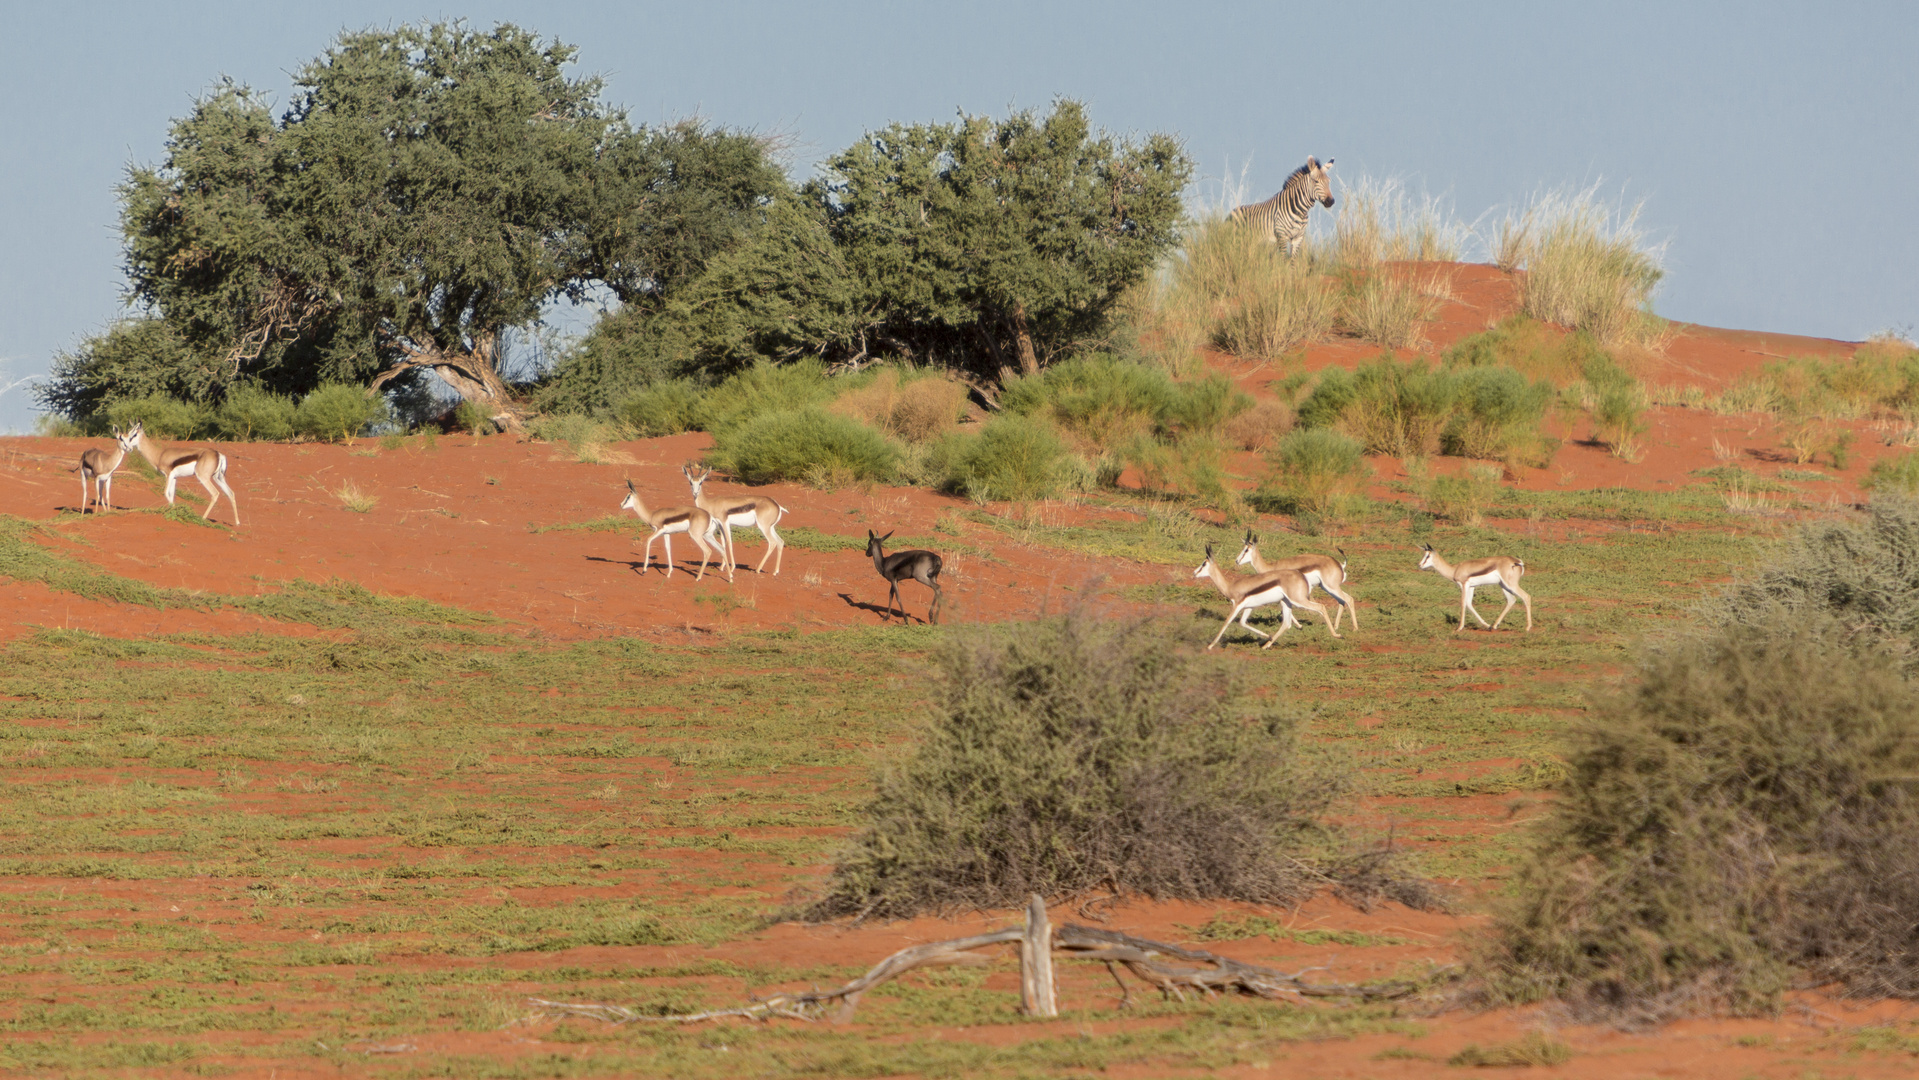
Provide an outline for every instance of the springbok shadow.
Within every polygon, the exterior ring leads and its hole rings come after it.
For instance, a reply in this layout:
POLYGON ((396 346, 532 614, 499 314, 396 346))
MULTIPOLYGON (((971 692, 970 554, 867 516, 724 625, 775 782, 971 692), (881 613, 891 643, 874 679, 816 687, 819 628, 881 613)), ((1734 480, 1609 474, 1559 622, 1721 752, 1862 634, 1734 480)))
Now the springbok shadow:
MULTIPOLYGON (((843 592, 836 594, 851 607, 885 616, 889 621, 900 616, 901 612, 897 609, 889 609, 882 605, 878 605, 856 600, 848 593, 843 592)), ((906 622, 910 623, 916 618, 907 612, 904 616, 906 622)), ((926 619, 920 617, 917 621, 926 624, 926 619)))

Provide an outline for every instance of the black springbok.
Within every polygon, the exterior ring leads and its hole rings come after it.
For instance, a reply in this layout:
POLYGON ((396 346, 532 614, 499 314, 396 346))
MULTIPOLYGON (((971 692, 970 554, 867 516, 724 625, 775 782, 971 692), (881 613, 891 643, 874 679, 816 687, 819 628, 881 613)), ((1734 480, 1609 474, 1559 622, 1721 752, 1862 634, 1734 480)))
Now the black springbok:
POLYGON ((933 590, 934 595, 927 620, 929 624, 937 622, 937 616, 943 600, 943 593, 937 579, 943 565, 941 557, 934 552, 917 549, 902 551, 886 556, 881 546, 893 533, 878 537, 869 529, 867 551, 880 575, 888 581, 890 586, 888 608, 889 618, 897 605, 902 618, 908 618, 898 591, 899 582, 909 578, 918 581, 933 590))

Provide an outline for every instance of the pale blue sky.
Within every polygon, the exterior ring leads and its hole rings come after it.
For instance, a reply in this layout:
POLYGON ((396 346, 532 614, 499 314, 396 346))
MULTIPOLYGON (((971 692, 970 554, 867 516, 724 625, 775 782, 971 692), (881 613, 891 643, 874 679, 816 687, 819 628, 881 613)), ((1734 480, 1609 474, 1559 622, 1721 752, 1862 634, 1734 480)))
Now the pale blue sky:
MULTIPOLYGON (((0 385, 44 372, 50 356, 120 314, 122 287, 114 189, 129 162, 158 162, 167 124, 223 74, 286 101, 290 72, 322 51, 341 29, 462 15, 481 27, 508 20, 580 46, 578 70, 606 75, 609 97, 644 122, 688 116, 791 135, 796 176, 872 127, 1083 98, 1097 123, 1117 131, 1165 130, 1181 136, 1207 181, 1193 195, 1216 202, 1221 176, 1244 177, 1251 196, 1264 197, 1308 154, 1338 158, 1337 175, 1391 177, 1449 198, 1466 219, 1544 189, 1604 182, 1606 193, 1644 203, 1643 226, 1668 244, 1658 312, 1706 324, 1849 338, 1919 323, 1919 4, 1427 3, 1279 4, 819 3, 480 3, 440 9, 395 3, 229 4, 178 1, 162 4, 8 4, 0 59, 0 385)), ((26 430, 33 416, 24 387, 0 393, 0 429, 26 430)))

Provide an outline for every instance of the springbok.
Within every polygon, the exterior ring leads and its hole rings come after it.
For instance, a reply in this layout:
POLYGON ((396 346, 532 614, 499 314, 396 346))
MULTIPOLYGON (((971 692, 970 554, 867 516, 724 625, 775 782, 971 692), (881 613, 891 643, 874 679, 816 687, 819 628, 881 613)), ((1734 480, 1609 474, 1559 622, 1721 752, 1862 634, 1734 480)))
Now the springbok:
POLYGON ((772 498, 761 496, 708 496, 703 494, 703 486, 712 471, 705 468, 697 478, 691 473, 691 463, 684 463, 682 473, 690 483, 695 505, 709 513, 715 531, 723 533, 724 552, 730 581, 734 560, 732 528, 757 527, 766 539, 767 549, 755 571, 763 574, 764 562, 778 551, 774 576, 779 575, 783 562, 784 540, 777 534, 776 526, 786 510, 772 498))
POLYGON ((1269 562, 1260 556, 1257 535, 1248 529, 1243 547, 1236 561, 1237 565, 1250 565, 1256 573, 1263 574, 1283 569, 1293 570, 1302 574, 1310 585, 1321 588, 1340 604, 1333 621, 1336 629, 1344 613, 1350 612, 1357 631, 1357 610, 1353 599, 1344 589, 1347 573, 1347 557, 1342 548, 1334 548, 1341 555, 1338 560, 1323 555, 1305 554, 1269 562))
POLYGON ((931 551, 916 549, 897 552, 891 555, 883 554, 882 543, 893 535, 891 531, 884 536, 877 536, 869 529, 868 534, 867 555, 872 559, 878 573, 890 583, 888 609, 889 619, 897 602, 902 619, 908 618, 898 591, 898 582, 910 578, 916 580, 932 589, 935 595, 929 608, 928 624, 936 623, 938 612, 943 602, 943 591, 936 580, 944 563, 939 555, 931 551))
POLYGON ((1500 615, 1488 628, 1495 631, 1517 601, 1524 601, 1527 618, 1526 632, 1532 629, 1531 596, 1518 584, 1526 569, 1523 560, 1508 556, 1495 556, 1470 560, 1457 564, 1450 564, 1437 555, 1430 544, 1425 544, 1418 570, 1430 569, 1460 586, 1462 592, 1460 621, 1456 633, 1464 631, 1467 611, 1483 626, 1488 626, 1473 604, 1474 589, 1481 586, 1498 585, 1506 596, 1505 606, 1500 615))
POLYGON ((1301 609, 1317 612, 1334 638, 1341 637, 1323 605, 1310 598, 1311 587, 1302 574, 1288 569, 1230 581, 1214 560, 1214 547, 1208 543, 1205 552, 1205 560, 1194 572, 1193 577, 1209 579, 1230 602, 1229 614, 1208 649, 1216 647, 1229 627, 1238 619, 1243 627, 1268 640, 1263 648, 1269 648, 1286 629, 1299 624, 1293 611, 1301 609), (1251 627, 1245 620, 1252 609, 1275 603, 1282 604, 1282 623, 1279 630, 1267 635, 1251 627))
POLYGON ((133 450, 133 444, 128 434, 113 428, 116 445, 112 450, 89 449, 83 452, 79 463, 73 471, 79 472, 82 483, 82 515, 87 512, 89 493, 91 487, 94 512, 99 513, 101 508, 112 510, 111 497, 112 475, 124 460, 126 454, 133 450))
POLYGON ((212 511, 224 494, 232 510, 236 527, 241 523, 236 499, 226 480, 228 460, 225 454, 208 447, 190 448, 172 447, 145 436, 142 422, 135 422, 124 437, 131 448, 137 450, 166 480, 164 495, 168 505, 174 504, 177 481, 190 475, 196 478, 209 495, 209 503, 203 515, 203 520, 210 520, 212 511))
POLYGON ((675 568, 671 547, 671 535, 685 532, 702 551, 702 563, 695 582, 702 579, 713 552, 704 538, 711 530, 710 514, 697 507, 670 507, 649 511, 630 478, 627 482, 628 494, 620 505, 621 510, 630 510, 654 530, 647 540, 642 569, 642 575, 650 568, 651 547, 655 540, 665 537, 667 577, 671 577, 675 568))

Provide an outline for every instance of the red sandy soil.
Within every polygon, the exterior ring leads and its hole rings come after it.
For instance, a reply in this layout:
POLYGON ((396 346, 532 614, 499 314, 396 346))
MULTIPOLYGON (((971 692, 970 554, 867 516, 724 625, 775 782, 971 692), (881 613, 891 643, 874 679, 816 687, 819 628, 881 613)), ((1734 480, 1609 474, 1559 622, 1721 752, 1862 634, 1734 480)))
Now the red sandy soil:
MULTIPOLYGON (((65 538, 45 541, 109 571, 165 587, 236 594, 266 592, 291 579, 347 579, 384 594, 408 595, 495 615, 521 634, 561 640, 621 635, 685 639, 730 628, 833 627, 880 623, 887 592, 859 550, 824 553, 789 547, 780 576, 752 572, 762 550, 756 535, 742 543, 733 591, 748 603, 724 615, 711 600, 729 587, 715 570, 696 583, 690 542, 676 543, 677 573, 641 572, 634 520, 622 531, 532 531, 614 515, 630 477, 653 506, 687 500, 679 468, 709 445, 704 434, 611 446, 614 464, 579 464, 564 447, 506 437, 441 436, 431 448, 414 438, 403 447, 246 444, 225 446, 244 526, 215 530, 132 512, 79 517, 79 482, 68 470, 94 439, 0 438, 0 512, 56 523, 65 538), (335 492, 348 481, 380 501, 366 514, 348 512, 335 492)), ((1283 1061, 1217 1070, 1225 1076, 1423 1077, 1450 1073, 1442 1061, 1467 1043, 1504 1043, 1545 1028, 1580 1051, 1571 1063, 1536 1073, 1569 1077, 1912 1077, 1919 1069, 1907 1056, 1850 1053, 1836 1031, 1919 1019, 1911 1006, 1859 1005, 1806 994, 1779 1020, 1689 1020, 1646 1035, 1562 1024, 1547 1010, 1458 1011, 1425 1020, 1425 1038, 1380 1035, 1289 1046, 1283 1061), (1397 1049, 1425 1058, 1376 1056, 1397 1049)), ((783 524, 864 539, 866 529, 971 549, 946 555, 947 614, 954 622, 1023 618, 1068 601, 1100 576, 1116 585, 1187 580, 1191 567, 1069 559, 961 517, 968 503, 924 491, 883 487, 826 492, 776 484, 760 490, 789 508, 783 524)), ((1678 486, 1727 457, 1763 473, 1778 469, 1778 434, 1756 418, 1720 417, 1682 408, 1655 408, 1644 460, 1627 464, 1571 429, 1552 466, 1510 478, 1530 490, 1678 486)), ((641 967, 715 957, 810 966, 870 962, 909 944, 962 935, 1001 919, 917 921, 855 928, 784 925, 720 946, 584 949, 486 961, 535 967, 616 961, 641 967)), ((1400 936, 1417 944, 1366 948, 1308 947, 1258 938, 1217 945, 1218 952, 1289 969, 1326 964, 1336 980, 1382 977, 1410 962, 1456 960, 1455 934, 1468 920, 1385 905, 1368 913, 1321 899, 1283 916, 1290 925, 1400 936)), ((232 611, 157 611, 71 597, 28 582, 0 581, 0 638, 42 627, 75 627, 123 637, 188 632, 320 633, 232 611)), ((1848 354, 1850 343, 1683 326, 1647 381, 1720 388, 1774 356, 1848 354)), ((1095 1010, 1051 1025, 927 1030, 919 1038, 1018 1041, 1040 1032, 1104 1031, 1137 1023, 1109 1010, 1116 993, 1104 970, 1069 964, 1061 995, 1068 1010, 1095 1010)), ((1427 332, 1435 350, 1497 322, 1513 305, 1511 281, 1490 267, 1453 267, 1455 297, 1427 332)), ((1107 926, 1183 942, 1221 906, 1132 903, 1110 910, 1107 926)), ((423 1050, 510 1055, 561 1050, 536 1023, 487 1034, 434 1035, 408 1040, 423 1050)), ((219 901, 170 885, 164 898, 138 881, 95 885, 104 907, 199 911, 219 901)), ((1863 422, 1854 463, 1830 484, 1836 503, 1859 499, 1857 480, 1886 447, 1863 422)), ((114 493, 123 507, 160 506, 159 483, 122 471, 114 493)), ((1374 347, 1337 342, 1308 350, 1307 367, 1357 363, 1378 353, 1374 347)), ((1216 357, 1213 362, 1257 395, 1280 373, 1269 366, 1216 357)), ((1471 806, 1484 830, 1504 827, 1503 799, 1446 800, 1453 815, 1471 806)), ((287 1065, 246 1059, 244 1035, 235 1039, 237 1075, 307 1075, 287 1065)), ((1036 510, 1049 525, 1103 512, 1056 502, 1036 510)), ((926 613, 926 591, 910 583, 902 591, 915 622, 926 613)), ((1397 462, 1378 462, 1382 483, 1397 479, 1397 462)), ((1166 1069, 1121 1069, 1115 1076, 1162 1076, 1166 1069)), ((422 965, 457 965, 464 961, 422 956, 422 965)), ((1010 989, 1010 967, 988 984, 1010 989)))

